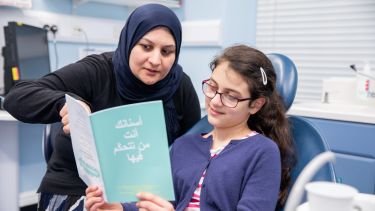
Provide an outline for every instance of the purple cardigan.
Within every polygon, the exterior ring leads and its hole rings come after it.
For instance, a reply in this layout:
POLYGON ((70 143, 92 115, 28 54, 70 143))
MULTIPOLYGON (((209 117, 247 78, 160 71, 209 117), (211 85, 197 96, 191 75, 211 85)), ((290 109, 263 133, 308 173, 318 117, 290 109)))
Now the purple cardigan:
MULTIPOLYGON (((176 210, 184 210, 188 204, 203 172, 207 167, 207 170, 201 192, 200 206, 202 211, 219 210, 274 211, 277 203, 281 177, 281 168, 280 153, 276 144, 271 140, 259 134, 248 138, 240 140, 232 140, 229 144, 217 157, 210 159, 210 150, 212 143, 212 137, 204 138, 199 135, 185 135, 176 140, 171 150, 171 156, 172 172, 176 199, 175 204, 176 210)), ((125 211, 134 210, 134 204, 122 204, 125 211)))

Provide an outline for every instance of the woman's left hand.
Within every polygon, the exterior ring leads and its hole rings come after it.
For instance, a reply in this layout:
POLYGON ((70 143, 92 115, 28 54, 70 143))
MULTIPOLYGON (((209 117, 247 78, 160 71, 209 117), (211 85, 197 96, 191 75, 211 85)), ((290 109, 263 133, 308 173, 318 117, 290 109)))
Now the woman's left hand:
POLYGON ((174 208, 172 204, 168 201, 158 196, 151 193, 143 192, 139 193, 138 192, 137 196, 139 199, 139 200, 136 205, 139 209, 141 211, 174 211, 174 208))

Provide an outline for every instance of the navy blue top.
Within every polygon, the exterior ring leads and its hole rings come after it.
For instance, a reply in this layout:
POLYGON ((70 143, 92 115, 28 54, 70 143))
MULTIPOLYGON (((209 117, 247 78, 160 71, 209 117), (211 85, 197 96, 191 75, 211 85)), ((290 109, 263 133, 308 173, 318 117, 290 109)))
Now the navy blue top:
MULTIPOLYGON (((280 153, 276 143, 262 135, 259 134, 248 138, 239 140, 232 140, 217 157, 211 159, 210 150, 212 143, 212 137, 204 138, 200 135, 185 135, 176 140, 171 150, 171 156, 172 172, 176 199, 175 204, 176 210, 184 210, 191 199, 194 192, 205 169, 207 169, 202 186, 200 202, 200 207, 202 211, 219 210, 274 211, 277 203, 281 177, 281 168, 280 153)), ((126 211, 133 210, 131 204, 123 204, 126 211)))

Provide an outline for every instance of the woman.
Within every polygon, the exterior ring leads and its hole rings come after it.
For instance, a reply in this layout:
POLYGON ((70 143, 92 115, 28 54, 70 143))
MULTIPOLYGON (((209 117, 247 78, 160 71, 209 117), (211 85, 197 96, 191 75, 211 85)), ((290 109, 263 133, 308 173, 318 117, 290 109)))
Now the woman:
POLYGON ((87 196, 86 209, 92 211, 99 209, 108 210, 138 210, 182 210, 186 211, 207 210, 248 210, 274 211, 276 207, 282 207, 286 199, 290 177, 290 171, 294 163, 294 152, 291 137, 283 103, 275 87, 276 77, 272 64, 264 54, 257 50, 243 45, 239 45, 228 48, 211 63, 212 73, 210 78, 202 82, 202 89, 205 96, 208 121, 213 126, 213 130, 207 134, 186 135, 179 138, 173 145, 171 152, 172 171, 176 200, 173 204, 151 193, 140 193, 136 196, 140 199, 135 206, 129 203, 108 204, 103 201, 102 192, 98 187, 92 186, 88 187, 86 191, 87 196))
POLYGON ((181 66, 177 65, 181 44, 181 25, 176 15, 167 7, 155 3, 138 7, 129 17, 121 33, 120 40, 116 51, 102 54, 89 56, 75 63, 66 66, 36 81, 19 83, 10 91, 5 100, 4 106, 8 112, 21 121, 31 123, 48 123, 60 121, 65 125, 56 138, 54 151, 48 164, 47 171, 38 190, 41 194, 38 206, 40 210, 82 210, 86 186, 78 175, 70 140, 68 116, 64 95, 66 93, 70 94, 87 106, 88 110, 95 112, 107 108, 121 105, 154 100, 163 100, 169 144, 173 143, 174 139, 186 132, 192 125, 200 119, 200 110, 198 98, 190 79, 182 70, 181 66))

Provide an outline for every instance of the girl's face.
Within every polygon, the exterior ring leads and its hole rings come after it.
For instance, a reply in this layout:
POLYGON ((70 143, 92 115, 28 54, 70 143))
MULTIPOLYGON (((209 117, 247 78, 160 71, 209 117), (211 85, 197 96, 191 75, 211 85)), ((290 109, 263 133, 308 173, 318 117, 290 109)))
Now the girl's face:
POLYGON ((129 61, 129 65, 132 72, 137 78, 147 85, 151 85, 156 83, 166 77, 170 70, 175 60, 176 54, 176 45, 174 39, 172 35, 168 29, 164 27, 159 27, 150 31, 143 36, 136 44, 133 48, 130 54, 129 61))
MULTIPOLYGON (((247 121, 250 115, 251 114, 256 112, 251 105, 249 107, 249 101, 244 101, 238 102, 237 107, 231 108, 226 106, 222 103, 220 98, 220 94, 216 94, 214 98, 212 99, 205 97, 205 104, 208 117, 208 121, 216 128, 244 127, 247 127, 247 121)), ((241 75, 236 72, 228 66, 228 62, 224 61, 215 68, 208 83, 212 86, 216 88, 218 93, 225 93, 233 97, 238 99, 251 97, 249 91, 249 87, 246 81, 242 77, 241 75)), ((253 103, 251 100, 251 104, 253 103)))

